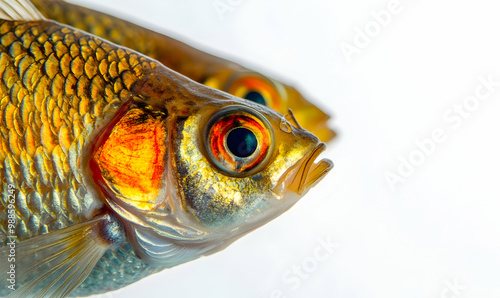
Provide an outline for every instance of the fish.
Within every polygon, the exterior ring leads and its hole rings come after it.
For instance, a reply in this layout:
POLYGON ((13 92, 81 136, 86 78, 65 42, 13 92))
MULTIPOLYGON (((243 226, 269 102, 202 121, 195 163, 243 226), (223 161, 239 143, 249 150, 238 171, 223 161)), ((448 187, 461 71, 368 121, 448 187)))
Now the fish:
POLYGON ((129 48, 133 49, 161 62, 166 66, 200 83, 267 106, 283 114, 292 109, 299 123, 305 128, 317 136, 324 142, 329 142, 337 135, 328 125, 330 116, 308 100, 296 89, 291 86, 230 61, 204 52, 180 41, 113 16, 60 0, 35 0, 33 4, 46 16, 61 23, 67 24, 129 48))
POLYGON ((0 247, 0 295, 12 297, 46 297, 86 296, 117 290, 149 275, 220 251, 241 237, 277 217, 290 208, 324 177, 333 167, 332 161, 318 157, 327 147, 317 137, 300 126, 291 112, 284 115, 264 106, 198 83, 166 67, 157 61, 140 53, 70 26, 46 18, 27 0, 0 0, 0 176, 1 186, 0 227, 2 243, 0 247))

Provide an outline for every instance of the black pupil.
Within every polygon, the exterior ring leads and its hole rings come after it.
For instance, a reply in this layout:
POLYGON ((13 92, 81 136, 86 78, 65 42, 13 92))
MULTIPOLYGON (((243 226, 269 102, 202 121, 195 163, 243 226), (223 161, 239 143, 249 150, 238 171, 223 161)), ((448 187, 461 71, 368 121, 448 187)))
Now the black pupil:
POLYGON ((227 136, 226 140, 227 146, 231 153, 238 157, 242 158, 247 157, 253 154, 257 148, 257 139, 254 133, 248 129, 240 127, 235 129, 231 130, 227 136))
POLYGON ((259 92, 255 91, 249 91, 244 97, 245 99, 250 100, 257 103, 264 105, 266 105, 266 102, 263 96, 259 92))

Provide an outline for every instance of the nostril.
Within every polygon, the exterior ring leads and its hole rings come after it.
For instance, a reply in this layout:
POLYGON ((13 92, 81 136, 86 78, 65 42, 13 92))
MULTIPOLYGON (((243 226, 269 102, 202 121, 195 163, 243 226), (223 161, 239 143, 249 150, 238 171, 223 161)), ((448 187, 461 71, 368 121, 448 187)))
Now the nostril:
POLYGON ((297 129, 302 130, 304 130, 303 129, 298 122, 293 113, 291 109, 288 109, 288 113, 282 117, 280 124, 280 129, 285 132, 287 133, 291 133, 292 132, 292 128, 291 125, 293 124, 297 129))
POLYGON ((280 124, 280 129, 285 132, 287 133, 291 133, 292 132, 292 128, 290 124, 287 120, 285 116, 284 115, 281 119, 280 124))

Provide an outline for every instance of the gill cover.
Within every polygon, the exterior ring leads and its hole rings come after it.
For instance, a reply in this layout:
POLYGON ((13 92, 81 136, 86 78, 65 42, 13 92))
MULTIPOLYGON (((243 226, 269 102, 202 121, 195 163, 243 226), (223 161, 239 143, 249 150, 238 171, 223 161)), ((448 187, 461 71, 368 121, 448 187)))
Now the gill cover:
POLYGON ((154 264, 160 263, 165 267, 171 267, 197 258, 208 251, 214 249, 215 245, 200 243, 193 245, 207 234, 200 228, 183 225, 185 220, 178 204, 171 198, 168 180, 168 150, 167 111, 154 110, 146 105, 129 103, 124 104, 114 118, 101 130, 93 144, 88 165, 94 183, 101 192, 104 201, 122 221, 128 237, 136 251, 144 261, 154 264), (183 245, 187 241, 191 245, 183 245))
POLYGON ((95 142, 90 163, 90 168, 95 182, 105 191, 107 196, 118 197, 139 209, 150 209, 158 204, 159 191, 163 188, 166 157, 166 146, 167 134, 165 122, 166 114, 161 112, 149 110, 145 107, 141 108, 127 103, 120 110, 115 117, 101 132, 95 142))

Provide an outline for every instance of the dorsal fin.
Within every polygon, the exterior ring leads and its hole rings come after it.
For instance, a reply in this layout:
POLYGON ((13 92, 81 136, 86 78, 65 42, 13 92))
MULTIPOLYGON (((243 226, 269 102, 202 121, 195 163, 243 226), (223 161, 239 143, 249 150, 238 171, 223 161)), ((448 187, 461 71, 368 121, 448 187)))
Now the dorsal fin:
POLYGON ((32 21, 43 20, 45 19, 41 13, 37 10, 29 0, 0 0, 0 19, 15 21, 32 21))

